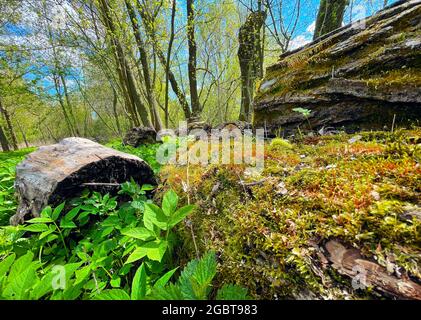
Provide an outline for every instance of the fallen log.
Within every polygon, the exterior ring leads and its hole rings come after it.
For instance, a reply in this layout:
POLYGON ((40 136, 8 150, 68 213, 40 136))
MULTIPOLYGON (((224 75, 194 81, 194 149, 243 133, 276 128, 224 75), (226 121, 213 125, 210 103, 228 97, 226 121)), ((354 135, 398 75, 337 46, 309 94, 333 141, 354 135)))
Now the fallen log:
POLYGON ((49 204, 56 205, 66 199, 76 196, 86 188, 96 191, 115 193, 119 188, 120 184, 132 179, 139 184, 157 184, 153 171, 147 163, 138 157, 111 149, 84 138, 66 138, 57 144, 41 147, 36 151, 28 155, 25 160, 17 166, 16 171, 15 189, 19 204, 17 212, 9 221, 13 225, 23 223, 26 219, 39 216, 42 209, 49 204))
POLYGON ((332 240, 326 243, 325 248, 328 253, 328 259, 334 269, 336 269, 339 273, 360 281, 362 280, 362 285, 365 287, 371 287, 374 289, 394 298, 401 299, 421 300, 421 286, 410 279, 398 278, 388 273, 386 269, 378 264, 365 258, 361 255, 360 251, 354 248, 347 248, 343 245, 335 240, 332 240))

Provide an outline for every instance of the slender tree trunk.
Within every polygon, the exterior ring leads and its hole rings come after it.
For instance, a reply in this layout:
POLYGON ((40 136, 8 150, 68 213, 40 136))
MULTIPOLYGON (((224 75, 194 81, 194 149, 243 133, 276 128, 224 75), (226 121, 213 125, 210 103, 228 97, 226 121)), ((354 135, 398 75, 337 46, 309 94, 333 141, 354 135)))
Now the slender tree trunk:
POLYGON ((125 0, 126 7, 131 21, 132 27, 139 52, 140 56, 140 60, 142 65, 143 75, 145 83, 146 91, 146 95, 153 121, 154 128, 158 131, 162 129, 162 123, 159 112, 157 108, 156 99, 152 82, 150 74, 150 69, 148 61, 148 57, 147 53, 145 49, 145 44, 141 36, 140 29, 136 17, 136 13, 134 9, 129 0, 125 0))
POLYGON ((349 0, 321 0, 316 22, 315 30, 313 38, 316 39, 324 35, 341 27, 343 20, 344 15, 346 8, 349 3, 349 0))
MULTIPOLYGON (((162 50, 159 45, 152 28, 152 20, 147 12, 142 7, 139 1, 137 1, 137 5, 141 16, 144 27, 152 43, 154 51, 156 54, 163 68, 166 68, 168 62, 165 57, 162 50)), ((188 103, 186 97, 180 87, 173 72, 170 69, 168 72, 168 76, 171 87, 173 91, 176 95, 179 101, 184 113, 186 119, 189 119, 191 116, 191 111, 188 103)))
POLYGON ((113 88, 112 87, 113 93, 113 114, 115 119, 118 132, 119 136, 122 136, 122 132, 121 127, 117 110, 117 107, 118 99, 116 90, 113 88))
POLYGON ((167 54, 167 59, 165 69, 166 78, 165 95, 165 104, 164 108, 165 112, 165 124, 168 129, 169 121, 169 83, 170 63, 173 44, 175 37, 175 20, 176 8, 177 4, 176 0, 173 0, 172 3, 171 24, 170 33, 170 37, 167 54))
POLYGON ((60 91, 59 81, 57 75, 53 74, 53 77, 55 88, 59 102, 61 108, 63 113, 64 119, 70 135, 74 136, 75 134, 72 124, 66 109, 65 103, 64 103, 62 95, 60 91))
POLYGON ((120 72, 119 76, 122 82, 122 86, 126 86, 128 97, 130 101, 132 113, 135 121, 135 125, 139 125, 139 120, 135 116, 134 111, 135 109, 145 127, 152 127, 152 123, 150 121, 147 110, 141 100, 135 84, 134 76, 128 64, 126 57, 125 58, 123 47, 117 38, 115 25, 111 17, 109 5, 106 0, 100 0, 100 8, 107 31, 112 43, 113 48, 115 51, 116 63, 120 65, 120 72))
POLYGON ((6 121, 6 125, 11 141, 12 147, 13 145, 14 150, 18 150, 18 145, 16 136, 12 123, 10 116, 10 115, 7 110, 3 107, 1 99, 0 100, 0 112, 3 116, 5 121, 6 121))
POLYGON ((19 122, 17 122, 17 125, 22 136, 22 138, 24 141, 26 148, 30 147, 29 146, 29 144, 27 138, 23 129, 19 122))
POLYGON ((67 108, 69 111, 69 112, 71 119, 73 129, 76 135, 76 136, 80 136, 80 133, 78 128, 78 124, 73 111, 69 95, 65 77, 64 77, 62 73, 60 71, 60 79, 63 86, 64 95, 66 102, 67 108))
POLYGON ((10 150, 9 143, 6 136, 2 126, 0 124, 0 143, 3 151, 5 152, 9 152, 10 150))
POLYGON ((196 118, 200 118, 201 109, 197 87, 197 47, 195 39, 195 15, 194 0, 187 0, 187 28, 188 50, 189 55, 188 60, 188 72, 190 91, 192 117, 196 118))

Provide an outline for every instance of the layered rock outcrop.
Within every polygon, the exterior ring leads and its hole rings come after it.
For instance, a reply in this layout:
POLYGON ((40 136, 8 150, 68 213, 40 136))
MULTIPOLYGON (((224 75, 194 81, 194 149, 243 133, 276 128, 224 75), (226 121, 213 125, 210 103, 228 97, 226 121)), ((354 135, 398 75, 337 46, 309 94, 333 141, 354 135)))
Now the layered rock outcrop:
POLYGON ((344 128, 350 131, 365 129, 378 129, 391 128, 393 122, 395 126, 404 126, 421 120, 421 0, 412 0, 398 2, 373 16, 344 27, 324 36, 297 50, 283 54, 278 63, 268 68, 265 78, 262 82, 254 103, 254 127, 265 127, 272 133, 280 130, 291 131, 296 130, 299 125, 301 129, 328 127, 344 128), (304 108, 312 111, 307 121, 303 115, 293 109, 304 108))

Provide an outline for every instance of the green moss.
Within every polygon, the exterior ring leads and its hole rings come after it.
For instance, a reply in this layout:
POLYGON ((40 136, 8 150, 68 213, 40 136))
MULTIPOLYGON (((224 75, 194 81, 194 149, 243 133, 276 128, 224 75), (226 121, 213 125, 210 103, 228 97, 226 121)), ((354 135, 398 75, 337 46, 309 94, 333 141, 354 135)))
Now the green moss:
MULTIPOLYGON (((338 70, 357 61, 363 66, 354 72, 347 72, 346 79, 366 79, 369 85, 375 86, 381 84, 387 85, 392 78, 392 83, 397 85, 404 84, 419 86, 421 75, 418 68, 419 60, 415 58, 412 66, 413 70, 397 69, 393 64, 389 66, 391 73, 390 77, 384 73, 386 66, 379 66, 376 58, 380 57, 389 48, 393 47, 409 38, 416 38, 419 32, 411 29, 407 22, 400 24, 396 30, 402 30, 396 37, 391 36, 391 41, 385 41, 384 37, 371 38, 377 32, 374 28, 369 28, 354 36, 355 43, 360 44, 359 48, 338 56, 330 50, 339 42, 333 37, 286 57, 275 66, 268 69, 265 79, 279 79, 269 90, 257 92, 256 102, 275 97, 280 97, 288 93, 305 93, 305 91, 323 87, 331 77, 333 70, 338 70), (370 43, 366 43, 370 37, 370 43), (410 76, 404 74, 410 72, 410 76)), ((403 53, 416 57, 417 53, 407 50, 403 53)))
POLYGON ((273 150, 280 150, 278 151, 287 150, 292 150, 293 148, 293 146, 286 140, 280 138, 276 138, 272 140, 270 144, 270 149, 273 150))
MULTIPOLYGON (((246 187, 239 182, 248 180, 244 166, 228 166, 190 167, 188 179, 185 167, 166 167, 162 169, 166 183, 163 189, 171 187, 182 193, 180 180, 189 182, 191 190, 182 198, 198 205, 195 215, 191 217, 192 228, 201 253, 213 248, 220 254, 220 283, 232 282, 248 287, 254 298, 291 298, 304 291, 310 291, 317 297, 344 298, 344 293, 336 285, 346 287, 353 297, 365 298, 370 296, 370 292, 354 292, 350 289, 350 279, 339 275, 333 268, 321 269, 318 246, 333 238, 360 249, 364 255, 385 266, 391 258, 400 271, 420 279, 421 241, 421 221, 404 219, 402 214, 410 207, 419 205, 421 171, 414 153, 398 153, 391 155, 388 148, 394 143, 409 143, 421 138, 421 129, 392 133, 362 133, 363 138, 359 142, 349 143, 350 135, 323 136, 293 144, 277 138, 267 146, 265 156, 265 169, 261 177, 257 178, 258 184, 246 187)), ((191 256, 194 250, 191 232, 183 230, 181 236, 184 241, 184 249, 182 255, 191 256)))

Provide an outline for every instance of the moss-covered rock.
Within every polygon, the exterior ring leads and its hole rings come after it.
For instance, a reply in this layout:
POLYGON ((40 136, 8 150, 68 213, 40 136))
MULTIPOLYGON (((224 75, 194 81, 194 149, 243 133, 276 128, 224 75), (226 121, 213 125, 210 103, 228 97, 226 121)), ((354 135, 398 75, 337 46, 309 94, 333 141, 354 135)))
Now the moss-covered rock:
POLYGON ((342 28, 317 40, 298 50, 283 54, 278 63, 268 68, 265 78, 261 83, 255 102, 254 126, 265 127, 274 132, 280 128, 287 131, 296 129, 300 125, 306 127, 307 118, 292 110, 298 107, 309 109, 313 112, 308 119, 313 129, 325 126, 343 127, 355 130, 362 129, 383 129, 385 125, 390 128, 393 122, 397 125, 406 125, 421 118, 421 1, 402 1, 366 19, 342 28))

